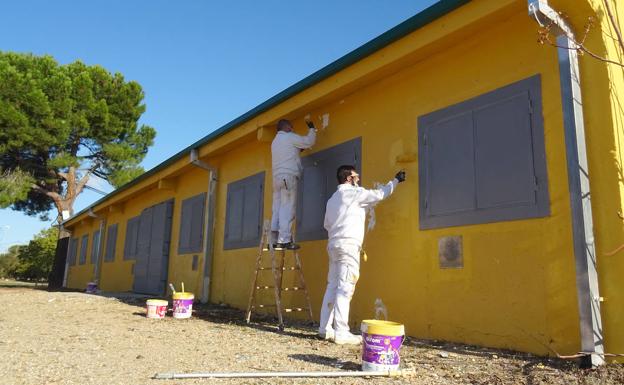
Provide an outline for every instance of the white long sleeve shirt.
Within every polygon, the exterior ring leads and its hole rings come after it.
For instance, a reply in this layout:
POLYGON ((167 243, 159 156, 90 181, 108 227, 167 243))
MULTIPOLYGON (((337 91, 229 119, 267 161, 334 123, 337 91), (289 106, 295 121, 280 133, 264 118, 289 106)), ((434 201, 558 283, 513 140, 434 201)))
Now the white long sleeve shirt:
POLYGON ((314 145, 316 138, 316 129, 310 129, 307 135, 303 136, 290 132, 278 131, 271 145, 272 161, 272 171, 274 176, 279 175, 301 175, 302 167, 299 154, 301 149, 307 149, 314 145))
POLYGON ((392 194, 398 183, 398 179, 394 179, 377 189, 365 189, 361 187, 356 187, 349 184, 340 184, 337 190, 327 202, 324 222, 324 226, 328 233, 328 246, 331 247, 352 245, 361 247, 364 238, 365 226, 366 209, 375 205, 392 194))

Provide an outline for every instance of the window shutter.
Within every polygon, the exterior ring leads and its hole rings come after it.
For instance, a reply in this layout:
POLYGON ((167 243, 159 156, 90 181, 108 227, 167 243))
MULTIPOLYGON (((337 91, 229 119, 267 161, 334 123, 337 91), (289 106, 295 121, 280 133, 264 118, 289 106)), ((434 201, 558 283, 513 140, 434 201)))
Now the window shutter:
POLYGON ((106 242, 106 246, 104 260, 106 262, 110 262, 114 261, 115 257, 115 252, 117 236, 117 231, 118 225, 114 224, 109 226, 108 227, 106 242))
POLYGON ((224 249, 231 249, 257 246, 260 240, 262 229, 263 208, 264 198, 264 183, 265 173, 262 172, 246 178, 233 182, 228 185, 225 232, 224 241, 224 249))
POLYGON ((545 155, 543 124, 541 113, 541 81, 539 76, 534 76, 458 104, 419 117, 419 154, 420 228, 425 229, 542 217, 550 214, 545 155))

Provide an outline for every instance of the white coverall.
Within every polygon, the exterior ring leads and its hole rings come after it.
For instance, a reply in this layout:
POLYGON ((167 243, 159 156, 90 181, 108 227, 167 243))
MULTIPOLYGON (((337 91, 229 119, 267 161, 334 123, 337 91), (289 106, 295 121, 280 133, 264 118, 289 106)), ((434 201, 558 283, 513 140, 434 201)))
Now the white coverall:
POLYGON ((291 242, 292 238, 291 230, 296 211, 297 186, 302 170, 301 160, 299 155, 300 150, 309 148, 314 145, 316 138, 316 129, 310 128, 307 136, 302 136, 291 132, 279 131, 271 144, 272 162, 273 190, 271 231, 275 232, 279 232, 277 240, 278 243, 284 243, 291 242))
POLYGON ((359 276, 360 252, 364 236, 366 210, 392 194, 399 180, 395 179, 378 189, 369 190, 346 183, 339 185, 337 190, 327 202, 324 226, 328 233, 328 246, 329 264, 328 281, 321 310, 319 334, 323 335, 334 330, 337 338, 350 332, 348 324, 350 302, 359 276))

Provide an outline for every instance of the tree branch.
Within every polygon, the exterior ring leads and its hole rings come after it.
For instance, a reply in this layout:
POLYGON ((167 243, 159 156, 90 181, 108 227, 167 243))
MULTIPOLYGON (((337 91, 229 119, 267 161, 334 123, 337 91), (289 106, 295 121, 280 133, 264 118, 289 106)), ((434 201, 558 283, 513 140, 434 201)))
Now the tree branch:
POLYGON ((35 190, 51 198, 55 203, 62 200, 62 197, 58 193, 50 191, 36 184, 32 184, 31 187, 35 190))
POLYGON ((617 36, 617 40, 622 50, 623 53, 624 51, 624 41, 621 34, 614 17, 610 6, 607 0, 603 0, 604 5, 610 20, 612 26, 617 36))

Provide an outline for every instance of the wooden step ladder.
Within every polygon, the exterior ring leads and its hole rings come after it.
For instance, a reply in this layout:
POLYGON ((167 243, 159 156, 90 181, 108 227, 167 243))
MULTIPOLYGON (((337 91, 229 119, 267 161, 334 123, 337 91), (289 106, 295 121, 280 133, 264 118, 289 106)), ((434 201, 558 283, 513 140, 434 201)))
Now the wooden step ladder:
POLYGON ((250 293, 246 315, 246 322, 249 324, 253 310, 275 307, 279 323, 278 327, 280 331, 284 331, 284 326, 283 313, 307 311, 311 322, 313 317, 309 295, 305 281, 299 254, 297 249, 293 250, 288 249, 274 248, 272 242, 270 235, 270 221, 265 220, 256 260, 256 267, 253 275, 250 293), (305 297, 305 306, 301 307, 284 308, 282 304, 282 292, 290 292, 290 291, 303 293, 305 297), (273 289, 275 303, 267 304, 257 304, 258 297, 257 293, 262 290, 270 290, 273 289), (285 272, 297 272, 298 283, 291 287, 282 287, 283 277, 285 272), (273 285, 265 285, 260 283, 261 272, 271 271, 273 276, 273 285), (292 256, 292 266, 287 266, 287 256, 292 256), (267 262, 265 256, 270 256, 271 262, 270 266, 265 265, 267 262))

